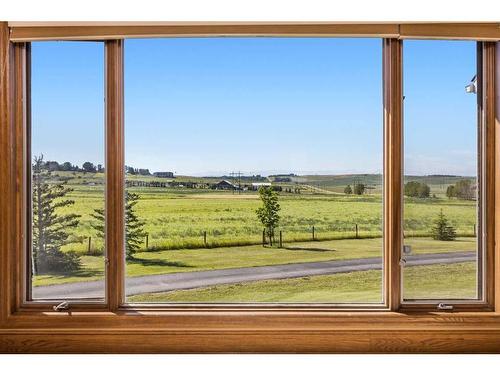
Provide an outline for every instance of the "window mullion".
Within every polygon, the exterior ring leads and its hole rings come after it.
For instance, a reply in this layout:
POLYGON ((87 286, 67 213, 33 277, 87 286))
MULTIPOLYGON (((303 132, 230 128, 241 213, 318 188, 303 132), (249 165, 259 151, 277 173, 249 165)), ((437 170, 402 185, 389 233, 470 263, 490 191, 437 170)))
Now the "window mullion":
POLYGON ((398 310, 401 299, 400 251, 402 242, 401 238, 402 234, 402 144, 403 137, 402 128, 402 41, 397 39, 383 39, 383 59, 384 137, 384 245, 385 255, 384 259, 385 265, 385 299, 388 306, 391 310, 398 310))
POLYGON ((107 299, 110 310, 116 310, 123 301, 124 279, 124 163, 123 98, 123 40, 111 40, 106 42, 105 47, 106 94, 105 100, 106 136, 106 250, 107 257, 106 262, 107 299))

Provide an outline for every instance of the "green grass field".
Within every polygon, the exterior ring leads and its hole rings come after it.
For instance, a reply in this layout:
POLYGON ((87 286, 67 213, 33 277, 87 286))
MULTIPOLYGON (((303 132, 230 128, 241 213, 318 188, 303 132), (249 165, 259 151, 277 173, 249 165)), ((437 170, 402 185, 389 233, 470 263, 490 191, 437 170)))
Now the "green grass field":
MULTIPOLYGON (((137 206, 138 216, 146 222, 145 230, 149 233, 149 248, 162 250, 205 247, 203 233, 207 232, 207 247, 213 247, 257 244, 261 242, 262 228, 255 215, 255 210, 261 204, 256 192, 243 192, 237 195, 231 192, 202 189, 176 188, 129 188, 139 194, 141 199, 137 206)), ((320 239, 353 238, 357 224, 359 237, 373 237, 382 235, 382 197, 378 192, 361 196, 304 192, 300 194, 280 193, 280 203, 282 207, 280 229, 286 242, 310 240, 314 225, 316 237, 320 239)), ((444 198, 443 192, 447 186, 436 177, 430 193, 437 191, 437 198, 423 199, 405 198, 405 235, 410 236, 428 236, 434 219, 441 209, 462 236, 473 236, 476 219, 476 202, 444 198)), ((80 224, 72 233, 69 243, 63 249, 85 254, 88 250, 88 238, 91 237, 91 251, 102 251, 103 243, 91 226, 93 210, 104 206, 104 188, 102 184, 103 174, 73 174, 69 172, 60 172, 71 178, 68 183, 75 189, 69 196, 76 204, 65 208, 65 212, 74 212, 81 215, 80 224)), ((310 183, 321 181, 333 190, 344 186, 356 178, 352 176, 302 176, 301 179, 310 179, 310 183)), ((368 174, 367 183, 375 182, 380 176, 368 174)), ((157 181, 162 179, 141 176, 145 180, 157 181)), ((445 177, 452 182, 457 178, 445 177)))
MULTIPOLYGON (((373 271, 362 271, 342 274, 278 280, 262 281, 238 284, 220 285, 211 287, 162 293, 143 294, 129 297, 127 301, 131 303, 144 302, 174 302, 178 303, 189 302, 210 302, 214 303, 237 302, 278 302, 299 303, 303 302, 314 303, 382 303, 382 271, 373 271)), ((406 270, 405 298, 444 298, 448 299, 459 298, 476 298, 475 264, 472 262, 449 265, 438 265, 411 267, 406 270)))
MULTIPOLYGON (((145 241, 135 260, 127 263, 126 272, 129 277, 146 275, 268 265, 382 256, 382 188, 380 175, 347 175, 343 176, 294 176, 291 182, 283 183, 283 187, 300 187, 301 193, 280 192, 281 218, 279 229, 283 234, 284 249, 262 247, 262 227, 254 213, 261 203, 256 192, 244 191, 240 193, 197 188, 177 187, 162 188, 144 187, 128 188, 141 196, 136 208, 138 216, 144 221, 149 243, 147 250, 145 241), (367 194, 360 196, 343 194, 343 187, 360 181, 370 186, 367 194), (358 238, 354 240, 356 224, 358 228, 358 238), (204 243, 203 232, 207 232, 207 244, 204 243), (313 225, 316 240, 312 241, 313 225)), ((414 177, 430 184, 432 199, 405 198, 405 243, 411 245, 414 253, 444 252, 475 249, 474 226, 476 222, 476 202, 448 199, 444 195, 447 185, 458 181, 458 177, 414 177), (461 236, 456 242, 440 242, 428 238, 434 219, 441 209, 461 236)), ((58 178, 65 178, 74 190, 68 197, 76 202, 60 211, 81 214, 79 226, 72 230, 68 243, 63 247, 64 251, 73 250, 81 255, 82 269, 69 275, 56 274, 36 276, 32 283, 36 286, 102 279, 104 274, 103 242, 92 227, 94 209, 104 207, 103 173, 57 172, 58 178), (88 238, 92 237, 89 253, 88 238)), ((374 285, 362 288, 354 282, 352 292, 339 290, 339 298, 363 299, 373 293, 374 285)), ((241 298, 256 293, 259 285, 271 288, 269 296, 272 300, 273 290, 283 283, 270 281, 244 286, 249 290, 240 292, 241 298)), ((311 283, 310 300, 322 299, 323 278, 317 278, 318 284, 311 283)), ((177 182, 217 182, 217 179, 178 177, 177 182)), ((164 182, 165 179, 141 176, 127 176, 132 180, 164 182)), ((354 275, 335 275, 343 286, 354 275)), ((358 274, 373 281, 375 270, 358 274)), ((290 290, 290 299, 305 298, 290 290)), ((213 288, 204 291, 192 292, 210 295, 213 288)), ((215 287, 231 295, 225 287, 215 287)), ((288 281, 295 286, 299 281, 288 281)), ((450 286, 450 293, 456 286, 450 286)))

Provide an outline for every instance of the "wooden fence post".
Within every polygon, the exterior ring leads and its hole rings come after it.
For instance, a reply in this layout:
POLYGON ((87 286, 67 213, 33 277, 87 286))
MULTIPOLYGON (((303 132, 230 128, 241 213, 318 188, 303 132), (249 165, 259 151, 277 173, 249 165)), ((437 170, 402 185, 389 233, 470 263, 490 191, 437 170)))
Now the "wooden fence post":
POLYGON ((356 234, 355 233, 355 238, 358 239, 358 224, 355 224, 355 232, 356 234))
POLYGON ((146 250, 150 249, 149 248, 149 234, 146 234, 146 250))
POLYGON ((88 253, 90 256, 91 250, 91 238, 89 235, 88 242, 88 253))
POLYGON ((204 231, 204 245, 206 249, 207 246, 207 233, 208 232, 204 231))
POLYGON ((315 228, 316 227, 312 226, 312 239, 314 242, 315 238, 315 228))
POLYGON ((280 230, 279 245, 280 248, 282 248, 282 231, 280 230))

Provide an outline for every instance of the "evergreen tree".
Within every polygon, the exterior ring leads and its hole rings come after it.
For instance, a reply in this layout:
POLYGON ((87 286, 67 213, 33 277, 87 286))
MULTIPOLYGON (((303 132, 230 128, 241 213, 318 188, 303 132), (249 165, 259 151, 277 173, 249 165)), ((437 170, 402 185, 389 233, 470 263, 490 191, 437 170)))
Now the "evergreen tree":
POLYGON ((267 232, 269 240, 271 246, 273 241, 274 235, 274 231, 278 224, 280 220, 279 212, 281 208, 278 201, 278 193, 270 187, 263 186, 259 188, 259 194, 263 204, 261 208, 260 206, 256 211, 257 216, 265 228, 267 232))
POLYGON ((345 194, 349 195, 353 193, 353 191, 350 185, 347 185, 344 190, 344 194, 345 194))
POLYGON ((77 227, 79 223, 79 215, 73 214, 60 214, 56 211, 62 208, 73 205, 74 201, 69 199, 65 199, 66 195, 73 190, 65 186, 66 182, 54 180, 42 156, 34 158, 32 169, 32 220, 33 224, 32 235, 32 269, 33 275, 50 272, 67 272, 76 270, 80 268, 80 258, 76 253, 72 252, 63 253, 60 248, 66 243, 69 236, 68 229, 77 227))
MULTIPOLYGON (((135 211, 135 206, 141 197, 137 194, 126 191, 125 202, 125 232, 126 248, 126 259, 130 260, 134 259, 134 255, 140 247, 147 233, 144 230, 144 222, 139 219, 135 211)), ((92 215, 96 220, 91 226, 97 231, 97 235, 101 238, 104 238, 105 230, 105 216, 104 209, 95 209, 92 215)))
POLYGON ((433 239, 443 241, 452 241, 456 239, 456 232, 454 227, 449 223, 442 210, 441 210, 438 216, 435 221, 434 226, 432 230, 432 235, 433 239))

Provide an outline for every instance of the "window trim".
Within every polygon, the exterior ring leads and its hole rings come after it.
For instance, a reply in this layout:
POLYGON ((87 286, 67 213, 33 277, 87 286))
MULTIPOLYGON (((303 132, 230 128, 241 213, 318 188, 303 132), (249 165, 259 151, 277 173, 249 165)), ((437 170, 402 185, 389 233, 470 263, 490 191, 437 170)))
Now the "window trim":
POLYGON ((427 23, 403 22, 399 23, 381 22, 368 22, 364 23, 348 22, 198 22, 9 22, 8 25, 11 29, 11 42, 26 42, 38 40, 100 40, 134 38, 172 37, 237 36, 282 36, 353 37, 367 37, 409 39, 454 39, 488 41, 500 41, 500 22, 471 22, 467 23, 453 22, 435 22, 427 23))
MULTIPOLYGON (((108 247, 107 294, 116 296, 101 305, 77 305, 69 312, 53 312, 48 304, 23 305, 18 276, 23 268, 22 252, 25 235, 23 208, 26 201, 24 166, 27 90, 28 77, 24 74, 28 47, 19 36, 20 26, 9 27, 7 23, 0 22, 0 154, 0 193, 3 197, 0 204, 0 352, 16 351, 31 352, 263 352, 392 352, 414 351, 437 352, 500 352, 500 257, 495 255, 500 249, 494 240, 500 231, 500 215, 495 208, 500 199, 495 184, 500 177, 500 132, 495 131, 500 125, 500 119, 494 108, 500 105, 499 91, 500 81, 500 43, 484 43, 483 52, 484 91, 481 115, 486 128, 486 194, 494 199, 487 199, 487 254, 491 260, 487 265, 487 302, 482 311, 475 306, 461 306, 453 312, 430 311, 424 306, 401 305, 400 296, 400 278, 391 270, 399 269, 399 252, 401 241, 401 180, 402 153, 401 114, 401 41, 406 25, 397 25, 400 33, 384 40, 384 137, 386 145, 384 164, 385 203, 384 224, 386 230, 384 238, 386 285, 392 297, 382 310, 342 308, 308 305, 303 308, 287 305, 277 309, 272 306, 233 305, 151 306, 120 306, 120 265, 124 258, 118 255, 118 245, 108 247)), ((107 165, 123 166, 123 43, 114 36, 106 45, 106 145, 107 165)), ((500 40, 495 24, 463 25, 454 30, 449 24, 414 24, 411 32, 426 38, 500 40)), ((90 35, 103 35, 102 26, 78 26, 79 35, 69 26, 52 27, 51 32, 59 33, 56 39, 86 39, 90 35)), ((114 193, 123 186, 123 175, 106 173, 108 210, 118 198, 114 193)), ((312 36, 312 24, 294 24, 279 35, 312 36)), ((345 36, 344 24, 323 24, 335 36, 345 36)), ((381 37, 373 32, 373 25, 350 24, 358 30, 371 30, 371 33, 355 35, 381 37)), ((272 35, 268 29, 280 30, 278 24, 271 24, 266 28, 256 25, 266 35, 272 35)), ((229 35, 236 35, 245 25, 231 24, 229 35)), ((191 27, 214 32, 215 26, 199 24, 191 27)), ((130 32, 126 26, 115 26, 115 31, 130 32)), ((119 227, 124 224, 108 220, 107 225, 119 227)))

